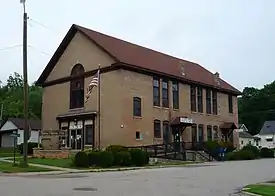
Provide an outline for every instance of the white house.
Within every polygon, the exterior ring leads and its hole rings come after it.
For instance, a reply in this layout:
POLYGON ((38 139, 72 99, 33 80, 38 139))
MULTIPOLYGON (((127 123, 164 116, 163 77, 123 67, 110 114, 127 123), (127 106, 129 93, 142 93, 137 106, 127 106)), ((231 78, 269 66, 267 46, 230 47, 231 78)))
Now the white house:
POLYGON ((265 121, 265 122, 262 127, 259 133, 260 134, 254 135, 257 136, 259 138, 260 138, 259 144, 261 147, 274 148, 275 148, 275 137, 274 139, 275 133, 275 120, 273 121, 265 121))
MULTIPOLYGON (((24 119, 16 118, 9 118, 2 126, 0 130, 0 147, 13 147, 14 145, 14 141, 16 144, 17 145, 21 145, 19 144, 23 143, 24 133, 24 119), (15 142, 14 139, 15 137, 11 134, 15 133, 18 134, 18 137, 16 137, 16 141, 15 142)), ((41 121, 39 120, 28 120, 29 126, 30 131, 31 135, 29 139, 29 142, 33 142, 38 143, 38 141, 40 141, 39 137, 41 128, 41 121)))
POLYGON ((251 135, 248 131, 247 127, 243 124, 241 124, 239 128, 239 129, 235 130, 239 133, 239 147, 240 149, 249 144, 255 146, 259 147, 259 139, 256 137, 251 135))

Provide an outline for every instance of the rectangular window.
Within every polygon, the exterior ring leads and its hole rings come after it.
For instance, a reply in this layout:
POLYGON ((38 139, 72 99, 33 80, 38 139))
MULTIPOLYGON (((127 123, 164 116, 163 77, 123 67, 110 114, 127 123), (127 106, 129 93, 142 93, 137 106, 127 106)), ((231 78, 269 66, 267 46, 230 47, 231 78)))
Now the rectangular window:
POLYGON ((207 114, 211 114, 211 90, 210 89, 206 89, 206 112, 207 114))
POLYGON ((141 117, 141 98, 137 97, 134 97, 133 100, 133 116, 140 117, 141 117))
POLYGON ((228 95, 228 103, 229 109, 229 113, 233 113, 233 96, 232 95, 228 95))
POLYGON ((213 134, 214 138, 213 138, 216 142, 219 138, 218 129, 218 126, 214 126, 213 129, 213 134))
POLYGON ((154 138, 161 138, 161 124, 160 120, 154 120, 154 138))
POLYGON ((190 87, 191 93, 190 91, 191 98, 190 96, 191 102, 191 111, 192 111, 196 112, 196 86, 191 85, 190 87))
POLYGON ((169 122, 167 121, 163 121, 163 143, 166 144, 170 142, 169 126, 169 122))
POLYGON ((198 141, 197 134, 197 125, 192 125, 191 129, 192 135, 192 143, 196 143, 198 141))
POLYGON ((216 115, 217 115, 217 91, 214 91, 213 89, 212 94, 212 106, 213 114, 216 115))
POLYGON ((200 142, 204 142, 204 126, 203 125, 199 125, 198 128, 198 141, 200 142))
POLYGON ((153 81, 153 105, 156 106, 160 106, 160 79, 158 78, 154 78, 153 81))
POLYGON ((168 85, 168 81, 164 80, 162 82, 162 106, 166 108, 169 108, 169 96, 168 85))
POLYGON ((173 102, 173 109, 179 109, 179 84, 177 82, 173 82, 172 85, 173 102))
POLYGON ((203 91, 202 87, 197 87, 197 94, 198 108, 198 112, 203 113, 203 91))
POLYGON ((136 134, 136 138, 137 140, 141 139, 140 136, 140 132, 137 131, 136 134))
POLYGON ((86 125, 85 128, 85 144, 88 145, 93 145, 94 143, 94 132, 93 125, 86 125))
POLYGON ((213 137, 212 139, 213 136, 212 135, 212 126, 211 125, 207 125, 207 139, 208 141, 212 141, 213 137))

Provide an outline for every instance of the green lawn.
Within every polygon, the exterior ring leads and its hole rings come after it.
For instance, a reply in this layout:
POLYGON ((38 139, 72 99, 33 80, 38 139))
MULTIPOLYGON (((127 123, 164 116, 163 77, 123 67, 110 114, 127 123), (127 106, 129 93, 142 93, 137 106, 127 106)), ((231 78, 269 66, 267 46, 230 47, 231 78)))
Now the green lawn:
MULTIPOLYGON (((5 157, 12 157, 14 156, 13 152, 14 154, 13 150, 15 149, 11 148, 0 148, 0 158, 5 157)), ((20 156, 19 152, 16 150, 15 155, 16 156, 20 156)))
POLYGON ((250 185, 245 188, 249 188, 250 189, 246 190, 248 192, 261 195, 264 196, 274 196, 275 190, 275 184, 274 186, 270 185, 263 185, 260 184, 256 185, 250 185))
MULTIPOLYGON (((53 166, 66 168, 70 168, 71 166, 72 160, 70 159, 55 159, 39 158, 28 158, 28 162, 30 163, 37 164, 53 166)), ((16 161, 21 161, 21 158, 17 158, 16 161)))
POLYGON ((30 172, 38 172, 53 171, 48 169, 43 168, 30 166, 26 168, 21 167, 18 165, 13 166, 13 164, 12 163, 0 162, 0 172, 9 173, 13 173, 30 172))

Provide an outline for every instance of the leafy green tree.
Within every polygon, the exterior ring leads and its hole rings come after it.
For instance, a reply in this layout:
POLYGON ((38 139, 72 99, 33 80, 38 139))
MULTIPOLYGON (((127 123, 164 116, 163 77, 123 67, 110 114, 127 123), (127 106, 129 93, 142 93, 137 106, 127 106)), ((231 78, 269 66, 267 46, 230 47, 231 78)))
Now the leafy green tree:
POLYGON ((258 133, 260 130, 264 122, 268 120, 275 120, 275 81, 271 83, 266 85, 261 89, 257 89, 252 87, 248 87, 244 88, 242 97, 238 99, 239 111, 239 119, 240 123, 242 123, 246 125, 250 133, 254 135, 258 133))
MULTIPOLYGON (((21 117, 21 119, 24 115, 24 100, 23 81, 23 77, 19 74, 15 72, 15 73, 9 76, 5 84, 4 85, 1 81, 0 84, 0 104, 4 103, 3 118, 4 120, 8 118, 9 117, 21 117)), ((40 119, 41 115, 42 99, 42 89, 33 84, 29 86, 29 118, 31 118, 40 119)))

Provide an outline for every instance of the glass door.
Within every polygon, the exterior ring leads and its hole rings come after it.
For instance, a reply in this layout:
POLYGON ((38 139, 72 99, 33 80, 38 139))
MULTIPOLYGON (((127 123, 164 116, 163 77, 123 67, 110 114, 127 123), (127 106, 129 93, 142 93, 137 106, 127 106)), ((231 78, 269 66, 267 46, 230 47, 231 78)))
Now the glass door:
POLYGON ((82 129, 72 129, 74 130, 70 130, 71 144, 71 148, 75 150, 81 150, 82 148, 81 149, 82 145, 82 129))

